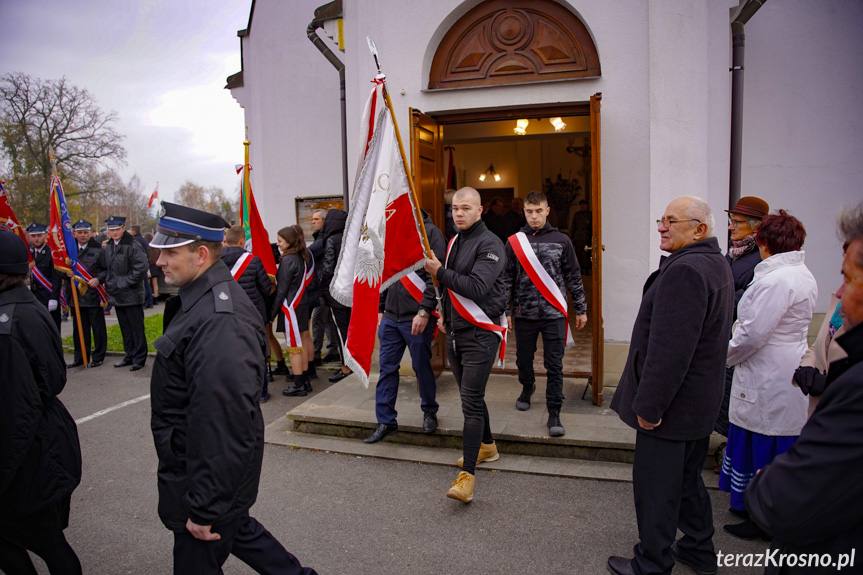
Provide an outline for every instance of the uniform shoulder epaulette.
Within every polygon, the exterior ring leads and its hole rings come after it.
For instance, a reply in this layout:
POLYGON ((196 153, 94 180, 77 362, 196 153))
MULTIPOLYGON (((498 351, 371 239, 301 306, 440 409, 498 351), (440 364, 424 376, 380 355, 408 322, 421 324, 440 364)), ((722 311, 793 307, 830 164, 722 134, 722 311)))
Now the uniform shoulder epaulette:
POLYGON ((12 331, 12 321, 16 304, 14 303, 10 303, 0 306, 0 335, 11 335, 12 331))
POLYGON ((217 313, 233 313, 233 303, 230 289, 229 282, 224 282, 213 286, 212 290, 214 297, 215 307, 214 311, 217 313))

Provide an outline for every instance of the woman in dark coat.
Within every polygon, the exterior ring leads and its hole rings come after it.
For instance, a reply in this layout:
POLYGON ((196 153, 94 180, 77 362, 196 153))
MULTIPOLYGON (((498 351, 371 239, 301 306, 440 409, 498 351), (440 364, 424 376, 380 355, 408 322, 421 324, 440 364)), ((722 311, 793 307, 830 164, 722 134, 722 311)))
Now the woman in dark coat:
POLYGON ((81 563, 62 533, 69 521, 71 495, 81 479, 81 454, 75 422, 57 397, 66 384, 66 369, 59 334, 45 307, 38 302, 25 284, 28 272, 28 250, 18 236, 0 229, 0 363, 3 367, 3 381, 0 385, 0 571, 11 574, 37 574, 27 550, 41 557, 52 574, 81 574, 81 563))

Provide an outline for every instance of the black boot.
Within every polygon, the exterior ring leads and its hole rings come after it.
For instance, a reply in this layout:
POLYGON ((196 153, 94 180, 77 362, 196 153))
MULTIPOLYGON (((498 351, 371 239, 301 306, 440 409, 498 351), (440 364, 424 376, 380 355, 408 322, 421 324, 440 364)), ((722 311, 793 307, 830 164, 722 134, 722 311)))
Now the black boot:
POLYGON ((553 437, 557 437, 565 435, 565 430, 560 421, 559 415, 559 411, 549 411, 549 415, 547 425, 549 429, 549 436, 553 437))
POLYGON ((288 370, 284 359, 277 361, 275 370, 272 371, 273 375, 284 375, 288 374, 288 370))
POLYGON ((304 388, 307 393, 311 393, 312 391, 312 387, 310 383, 310 371, 306 370, 302 375, 302 377, 304 388))
POLYGON ((306 390, 306 385, 304 381, 303 382, 304 377, 302 373, 295 378, 295 382, 281 393, 285 396, 306 396, 308 392, 306 390))

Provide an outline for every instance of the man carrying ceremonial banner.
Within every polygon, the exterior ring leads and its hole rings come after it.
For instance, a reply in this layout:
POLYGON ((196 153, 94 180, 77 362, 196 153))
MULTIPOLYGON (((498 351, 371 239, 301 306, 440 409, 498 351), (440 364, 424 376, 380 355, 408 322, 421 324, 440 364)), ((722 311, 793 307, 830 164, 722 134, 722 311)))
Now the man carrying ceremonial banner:
POLYGON ((424 260, 424 229, 418 219, 410 180, 406 172, 403 152, 382 73, 373 80, 374 87, 365 107, 360 132, 363 136, 361 144, 361 168, 355 182, 345 229, 344 243, 330 287, 330 293, 338 302, 353 308, 345 345, 345 364, 359 375, 367 387, 374 343, 380 292, 415 270, 422 268, 424 260))

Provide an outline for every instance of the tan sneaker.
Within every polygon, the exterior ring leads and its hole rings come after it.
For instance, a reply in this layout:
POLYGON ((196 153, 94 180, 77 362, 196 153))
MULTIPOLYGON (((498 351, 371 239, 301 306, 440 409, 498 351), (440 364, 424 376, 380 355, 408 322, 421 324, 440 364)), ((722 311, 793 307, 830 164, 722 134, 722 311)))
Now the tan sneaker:
POLYGON ((473 498, 473 492, 475 481, 475 476, 465 471, 461 471, 456 480, 452 483, 452 487, 448 490, 447 495, 448 498, 459 500, 468 504, 473 498))
MULTIPOLYGON (((499 460, 499 454, 495 443, 493 442, 490 444, 481 443, 479 452, 477 458, 477 464, 486 461, 491 462, 499 460)), ((463 467, 464 459, 465 458, 461 457, 457 460, 458 467, 463 467)))

